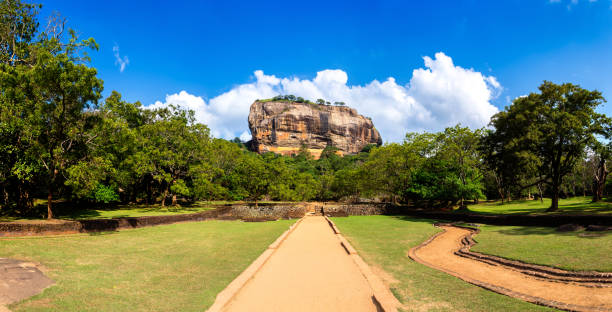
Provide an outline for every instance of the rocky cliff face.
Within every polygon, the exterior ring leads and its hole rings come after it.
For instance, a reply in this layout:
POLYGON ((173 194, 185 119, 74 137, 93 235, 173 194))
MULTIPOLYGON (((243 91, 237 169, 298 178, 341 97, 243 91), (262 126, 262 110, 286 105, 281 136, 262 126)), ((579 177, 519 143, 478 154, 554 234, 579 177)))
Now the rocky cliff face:
POLYGON ((358 114, 355 109, 341 106, 330 106, 307 103, 300 103, 285 101, 256 101, 251 105, 248 120, 252 136, 250 144, 252 150, 261 153, 268 151, 286 155, 298 153, 301 146, 306 145, 312 155, 318 158, 325 147, 330 145, 338 148, 340 154, 354 154, 360 152, 365 145, 372 144, 382 144, 382 139, 370 119, 358 114))

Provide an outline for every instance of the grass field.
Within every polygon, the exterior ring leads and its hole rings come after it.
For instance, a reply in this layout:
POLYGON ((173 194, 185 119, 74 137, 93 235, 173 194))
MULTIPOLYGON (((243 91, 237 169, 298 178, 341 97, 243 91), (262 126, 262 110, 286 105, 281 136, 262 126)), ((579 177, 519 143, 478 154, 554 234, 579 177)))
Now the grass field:
POLYGON ((550 309, 525 302, 485 290, 454 277, 412 261, 407 255, 409 249, 421 243, 440 230, 433 227, 431 221, 404 217, 382 216, 353 216, 346 218, 332 218, 340 230, 354 246, 360 254, 371 266, 381 268, 390 275, 389 279, 394 279, 390 286, 396 297, 406 306, 408 311, 553 311, 550 309))
POLYGON ((551 206, 551 200, 548 198, 544 198, 543 203, 539 200, 519 200, 502 204, 501 201, 491 202, 486 202, 474 205, 468 205, 469 212, 484 214, 565 214, 569 215, 588 214, 612 214, 612 202, 602 201, 595 203, 591 203, 591 197, 573 197, 559 200, 559 211, 552 213, 544 212, 551 206))
POLYGON ((47 269, 46 274, 56 281, 56 285, 47 289, 41 294, 9 307, 12 311, 203 311, 214 302, 215 296, 268 247, 293 221, 284 221, 253 223, 233 221, 208 221, 157 226, 109 233, 43 237, 11 238, 0 239, 0 257, 23 259, 40 263, 47 269))
POLYGON ((471 249, 475 251, 531 263, 552 266, 572 270, 588 270, 612 272, 612 262, 610 256, 612 252, 612 234, 608 232, 589 232, 583 231, 558 233, 554 228, 544 227, 498 226, 483 225, 480 233, 474 237, 478 243, 471 249))

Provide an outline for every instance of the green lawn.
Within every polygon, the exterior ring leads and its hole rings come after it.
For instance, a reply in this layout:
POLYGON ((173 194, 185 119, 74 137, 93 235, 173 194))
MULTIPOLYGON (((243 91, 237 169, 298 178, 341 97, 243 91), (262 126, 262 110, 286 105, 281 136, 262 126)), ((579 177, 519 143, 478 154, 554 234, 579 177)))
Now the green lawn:
POLYGON ((585 231, 571 232, 557 232, 554 228, 544 227, 500 226, 483 225, 480 233, 474 237, 478 243, 471 250, 536 264, 552 266, 572 270, 588 270, 612 272, 612 262, 610 256, 612 252, 612 234, 608 232, 589 232, 585 231))
POLYGON ((0 239, 0 256, 39 262, 47 268, 47 274, 58 283, 47 289, 41 294, 9 307, 12 311, 203 311, 214 302, 215 296, 255 259, 284 231, 296 220, 255 223, 234 221, 212 221, 174 224, 115 232, 46 237, 8 238, 0 239))
POLYGON ((366 262, 376 268, 381 268, 392 276, 396 281, 390 285, 394 294, 406 307, 408 311, 552 311, 547 308, 528 303, 492 292, 470 284, 454 277, 412 261, 407 254, 409 249, 425 241, 439 230, 432 226, 432 221, 405 217, 385 216, 353 216, 345 218, 332 218, 340 230, 359 252, 366 262))
MULTIPOLYGON (((469 211, 474 213, 487 214, 551 214, 544 211, 551 206, 551 199, 545 198, 543 203, 539 200, 517 200, 502 204, 501 201, 487 202, 468 206, 469 211)), ((602 201, 595 203, 591 203, 591 197, 572 197, 574 198, 562 199, 559 202, 559 211, 553 214, 565 214, 569 215, 588 214, 612 214, 612 202, 602 201)))

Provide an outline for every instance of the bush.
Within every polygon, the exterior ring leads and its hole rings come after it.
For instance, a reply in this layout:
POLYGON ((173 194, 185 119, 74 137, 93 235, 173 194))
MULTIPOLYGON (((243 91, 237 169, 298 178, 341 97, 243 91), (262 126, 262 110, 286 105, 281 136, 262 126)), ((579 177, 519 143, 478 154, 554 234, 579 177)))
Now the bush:
POLYGON ((93 194, 94 200, 98 203, 104 203, 106 204, 119 201, 119 197, 118 195, 114 190, 114 189, 109 186, 107 186, 103 184, 98 184, 95 189, 93 194))

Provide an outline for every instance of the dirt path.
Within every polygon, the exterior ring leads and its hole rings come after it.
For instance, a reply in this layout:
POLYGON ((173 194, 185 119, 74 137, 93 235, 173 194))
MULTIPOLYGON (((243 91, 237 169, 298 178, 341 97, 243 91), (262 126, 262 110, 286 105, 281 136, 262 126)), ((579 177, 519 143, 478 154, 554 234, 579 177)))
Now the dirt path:
POLYGON ((355 263, 340 244, 324 217, 312 216, 304 219, 263 266, 226 307, 223 311, 378 311, 373 301, 373 291, 355 263))
POLYGON ((430 267, 440 270, 469 282, 497 292, 527 301, 566 310, 583 311, 612 311, 612 287, 589 287, 575 283, 566 283, 550 281, 526 275, 518 271, 499 265, 492 265, 479 261, 458 256, 454 253, 462 247, 462 239, 471 234, 470 230, 449 226, 440 226, 446 231, 435 236, 429 241, 418 247, 411 249, 409 254, 411 258, 430 267))

